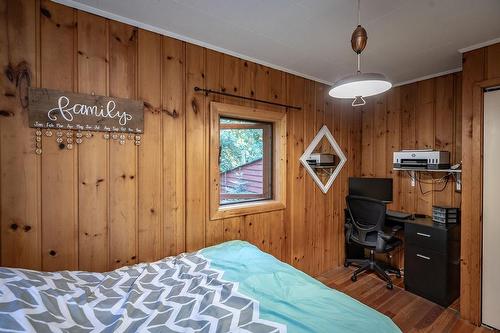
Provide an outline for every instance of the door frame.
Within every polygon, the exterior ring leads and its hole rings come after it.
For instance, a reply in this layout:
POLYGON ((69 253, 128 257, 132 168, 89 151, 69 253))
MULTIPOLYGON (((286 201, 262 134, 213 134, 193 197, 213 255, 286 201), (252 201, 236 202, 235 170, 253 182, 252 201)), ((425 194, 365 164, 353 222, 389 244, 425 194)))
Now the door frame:
POLYGON ((471 321, 481 325, 482 321, 482 263, 483 255, 482 251, 483 243, 483 170, 484 136, 484 89, 500 86, 500 78, 482 80, 474 84, 472 98, 472 118, 469 125, 464 122, 463 126, 469 126, 468 130, 463 127, 463 133, 470 135, 470 147, 463 147, 462 161, 467 154, 471 154, 473 163, 462 170, 462 218, 461 233, 461 299, 463 294, 468 293, 470 306, 474 309, 471 321), (476 202, 479 197, 479 206, 476 202), (463 197, 469 196, 468 200, 463 197))

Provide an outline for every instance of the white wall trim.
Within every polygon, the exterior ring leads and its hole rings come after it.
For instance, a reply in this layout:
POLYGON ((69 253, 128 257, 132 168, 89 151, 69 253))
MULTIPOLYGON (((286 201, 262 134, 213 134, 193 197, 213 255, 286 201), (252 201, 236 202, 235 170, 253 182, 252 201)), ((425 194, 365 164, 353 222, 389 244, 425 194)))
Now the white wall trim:
POLYGON ((100 16, 146 30, 170 37, 193 44, 229 55, 262 65, 288 73, 328 85, 332 85, 333 83, 319 78, 295 71, 282 66, 276 65, 251 57, 223 48, 195 39, 160 28, 132 19, 106 11, 71 0, 51 0, 51 1, 100 16))
POLYGON ((500 43, 500 37, 491 40, 476 44, 463 48, 459 49, 458 52, 463 53, 471 51, 477 49, 485 47, 498 43, 500 43))
POLYGON ((457 68, 452 69, 445 71, 436 73, 424 76, 410 80, 397 83, 392 86, 395 87, 413 83, 441 76, 445 75, 462 71, 462 70, 461 66, 457 68))

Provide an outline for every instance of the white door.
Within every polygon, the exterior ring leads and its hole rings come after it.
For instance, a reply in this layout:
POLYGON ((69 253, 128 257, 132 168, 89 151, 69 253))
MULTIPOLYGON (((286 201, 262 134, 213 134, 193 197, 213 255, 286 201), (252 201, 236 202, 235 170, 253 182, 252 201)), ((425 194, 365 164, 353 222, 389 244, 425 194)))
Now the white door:
POLYGON ((500 196, 500 90, 485 92, 484 97, 484 173, 483 196, 483 251, 482 286, 482 317, 483 323, 495 328, 500 329, 500 214, 498 208, 498 204, 500 196))

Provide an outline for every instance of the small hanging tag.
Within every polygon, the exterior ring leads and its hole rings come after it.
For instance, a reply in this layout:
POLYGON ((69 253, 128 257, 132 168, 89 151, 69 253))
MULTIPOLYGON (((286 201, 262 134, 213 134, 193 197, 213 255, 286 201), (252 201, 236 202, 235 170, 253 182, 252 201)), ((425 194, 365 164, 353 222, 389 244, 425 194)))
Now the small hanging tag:
POLYGON ((37 155, 41 155, 42 153, 42 131, 39 129, 38 128, 35 132, 35 152, 37 155))

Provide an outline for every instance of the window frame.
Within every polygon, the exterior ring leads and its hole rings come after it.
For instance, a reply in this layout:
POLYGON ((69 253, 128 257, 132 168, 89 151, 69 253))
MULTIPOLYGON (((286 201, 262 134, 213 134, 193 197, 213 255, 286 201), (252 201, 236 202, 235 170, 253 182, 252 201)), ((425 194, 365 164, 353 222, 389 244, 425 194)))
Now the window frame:
POLYGON ((209 216, 210 220, 215 220, 277 210, 283 210, 286 206, 286 112, 273 111, 216 102, 210 102, 209 177, 209 216), (272 123, 272 152, 270 153, 272 161, 271 168, 272 198, 268 199, 231 204, 220 204, 220 180, 219 163, 220 141, 220 117, 224 117, 252 121, 256 121, 272 123))

